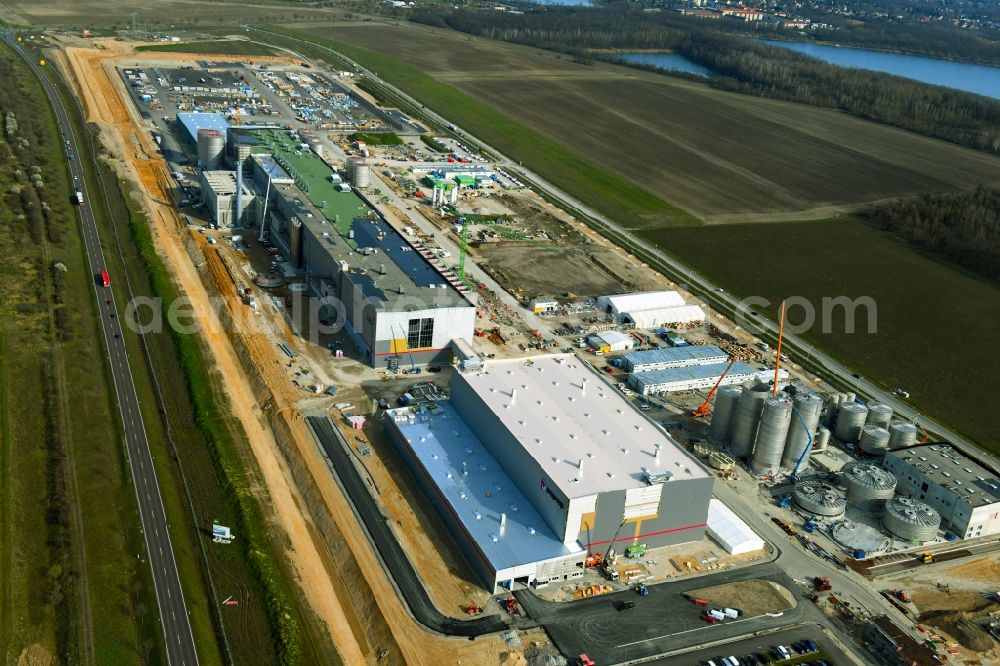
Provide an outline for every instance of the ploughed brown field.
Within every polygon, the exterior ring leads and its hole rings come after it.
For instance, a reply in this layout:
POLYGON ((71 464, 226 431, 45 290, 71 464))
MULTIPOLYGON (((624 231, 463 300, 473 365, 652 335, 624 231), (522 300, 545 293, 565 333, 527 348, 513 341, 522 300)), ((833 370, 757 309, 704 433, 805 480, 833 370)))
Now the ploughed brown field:
MULTIPOLYGON (((395 58, 486 103, 519 122, 634 183, 659 198, 709 222, 772 221, 823 218, 865 202, 926 192, 953 190, 1000 179, 999 158, 824 109, 718 91, 698 83, 607 64, 581 65, 555 53, 412 24, 367 23, 298 26, 318 36, 395 58)), ((517 160, 517 145, 497 145, 517 160)), ((433 107, 416 85, 409 93, 433 107)), ((462 123, 448 108, 434 107, 441 114, 462 123)), ((392 82, 392 71, 378 72, 392 82)))

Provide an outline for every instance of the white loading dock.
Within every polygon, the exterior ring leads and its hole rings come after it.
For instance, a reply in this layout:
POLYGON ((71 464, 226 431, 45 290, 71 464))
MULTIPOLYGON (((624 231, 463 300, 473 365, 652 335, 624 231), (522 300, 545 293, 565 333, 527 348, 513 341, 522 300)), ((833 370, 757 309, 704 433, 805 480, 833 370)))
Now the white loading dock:
POLYGON ((658 291, 604 296, 598 297, 598 308, 615 318, 616 322, 630 324, 646 329, 673 324, 680 324, 705 321, 706 315, 699 306, 686 304, 682 296, 676 291, 658 291))
POLYGON ((616 331, 606 331, 594 334, 587 338, 588 343, 595 349, 604 352, 614 352, 630 350, 635 346, 635 339, 629 334, 616 331))
POLYGON ((720 500, 713 498, 709 502, 707 532, 709 536, 725 549, 728 554, 735 555, 758 552, 764 549, 765 541, 758 536, 747 523, 740 518, 720 500))
MULTIPOLYGON (((728 363, 712 364, 670 368, 645 372, 634 373, 629 376, 629 383, 640 395, 648 395, 679 391, 710 388, 714 386, 728 367, 728 363)), ((757 378, 757 372, 746 363, 735 362, 723 378, 719 386, 744 383, 757 378)))

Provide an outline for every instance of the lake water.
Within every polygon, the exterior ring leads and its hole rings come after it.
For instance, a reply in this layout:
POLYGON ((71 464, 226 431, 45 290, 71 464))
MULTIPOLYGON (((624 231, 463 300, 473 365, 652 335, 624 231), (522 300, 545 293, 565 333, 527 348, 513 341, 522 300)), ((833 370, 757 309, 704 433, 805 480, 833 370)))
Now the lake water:
POLYGON ((654 66, 666 70, 680 71, 707 77, 711 74, 710 70, 695 63, 676 53, 626 53, 619 56, 623 61, 654 66))
POLYGON ((771 45, 797 51, 835 65, 865 69, 892 74, 932 84, 940 85, 1000 99, 1000 67, 994 67, 905 54, 884 52, 850 47, 774 40, 759 40, 771 45))

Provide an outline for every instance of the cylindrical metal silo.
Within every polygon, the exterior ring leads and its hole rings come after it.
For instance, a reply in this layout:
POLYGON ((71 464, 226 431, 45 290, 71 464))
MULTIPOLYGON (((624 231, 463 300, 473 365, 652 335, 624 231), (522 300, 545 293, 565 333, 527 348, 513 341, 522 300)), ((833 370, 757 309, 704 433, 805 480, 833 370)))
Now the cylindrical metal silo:
POLYGON ((890 435, 889 431, 882 427, 877 425, 864 425, 859 443, 860 449, 866 453, 873 455, 884 455, 888 450, 888 444, 890 435))
POLYGON ((838 393, 834 393, 827 396, 826 403, 826 412, 824 424, 832 428, 835 423, 839 408, 842 402, 842 394, 838 393))
POLYGON ((350 180, 354 187, 359 188, 369 187, 370 183, 370 167, 366 159, 358 157, 353 157, 348 160, 348 168, 350 180))
POLYGON ((848 403, 855 402, 856 398, 856 394, 853 392, 847 392, 842 394, 843 398, 841 403, 848 403))
POLYGON ((880 512, 883 508, 886 501, 892 498, 896 487, 896 479, 890 472, 874 464, 863 462, 854 462, 845 466, 843 473, 843 484, 845 485, 848 503, 865 511, 880 512))
POLYGON ((854 443, 858 442, 868 412, 867 408, 859 403, 852 402, 848 402, 840 406, 834 436, 842 442, 850 443, 854 443))
POLYGON ((197 136, 197 140, 198 162, 202 169, 208 171, 220 169, 225 149, 225 136, 219 130, 207 128, 198 129, 197 136))
POLYGON ((904 542, 916 543, 927 541, 936 537, 941 521, 940 515, 932 508, 923 502, 909 498, 898 497, 886 502, 882 523, 886 530, 904 542))
POLYGON ((733 455, 739 458, 748 458, 752 451, 765 398, 769 395, 770 389, 767 385, 761 384, 752 385, 748 383, 743 389, 738 408, 734 416, 731 439, 731 448, 733 455))
POLYGON ((893 410, 890 406, 883 403, 875 403, 868 406, 868 414, 866 418, 866 425, 872 425, 879 426, 883 428, 887 428, 893 414, 893 410))
POLYGON ((805 451, 809 447, 811 435, 815 432, 818 425, 823 405, 822 397, 814 393, 800 393, 793 399, 794 410, 798 414, 793 414, 789 426, 781 461, 781 466, 789 470, 793 469, 798 462, 804 451, 805 455, 799 465, 799 472, 808 466, 809 451, 805 451))
POLYGON ((821 424, 817 429, 814 438, 813 452, 816 453, 821 452, 826 450, 829 444, 830 436, 830 430, 821 424))
POLYGON ((712 414, 712 418, 707 437, 712 441, 721 444, 728 444, 732 434, 734 419, 739 404, 742 388, 738 386, 725 386, 718 390, 712 414))
POLYGON ((892 421, 888 428, 889 434, 889 439, 888 446, 889 450, 895 450, 907 448, 912 446, 916 443, 917 429, 914 424, 904 421, 892 421))
POLYGON ((836 517, 845 514, 847 502, 844 492, 826 483, 814 481, 805 481, 796 485, 793 492, 793 500, 800 509, 814 515, 829 517, 836 517))
POLYGON ((792 416, 792 400, 783 396, 770 396, 765 399, 762 411, 752 456, 751 467, 756 474, 765 474, 777 470, 780 466, 784 446, 792 416))

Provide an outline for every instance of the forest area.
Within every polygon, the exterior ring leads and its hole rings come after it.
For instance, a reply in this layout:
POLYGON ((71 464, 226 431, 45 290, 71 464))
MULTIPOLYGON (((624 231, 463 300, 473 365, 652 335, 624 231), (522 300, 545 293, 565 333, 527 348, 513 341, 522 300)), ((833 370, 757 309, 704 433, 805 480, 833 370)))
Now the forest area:
POLYGON ((955 263, 995 281, 1000 281, 1000 188, 980 186, 971 192, 955 194, 925 195, 915 199, 901 200, 869 208, 859 215, 862 219, 879 228, 897 235, 917 247, 939 255, 955 263))
POLYGON ((1000 101, 948 88, 933 86, 886 74, 833 66, 797 52, 753 42, 745 37, 725 33, 670 12, 650 13, 628 9, 608 8, 597 11, 577 8, 546 8, 516 14, 487 11, 456 10, 415 12, 411 20, 429 25, 453 29, 464 33, 568 53, 578 62, 592 62, 594 58, 616 61, 615 51, 642 50, 671 50, 712 71, 708 84, 719 89, 837 109, 856 116, 994 154, 1000 154, 1000 101))

